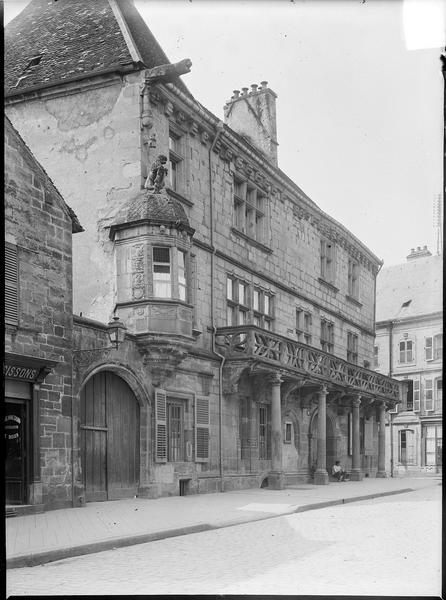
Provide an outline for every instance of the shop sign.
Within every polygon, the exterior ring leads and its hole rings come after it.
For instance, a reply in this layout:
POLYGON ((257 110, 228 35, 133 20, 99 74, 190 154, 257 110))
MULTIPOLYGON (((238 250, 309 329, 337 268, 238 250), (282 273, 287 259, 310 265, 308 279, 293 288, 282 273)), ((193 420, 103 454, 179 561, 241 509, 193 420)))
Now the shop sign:
POLYGON ((4 377, 26 380, 35 380, 39 373, 39 369, 25 367, 19 366, 8 365, 4 365, 4 377))
POLYGON ((21 420, 18 416, 14 415, 8 415, 4 417, 5 426, 4 424, 5 434, 5 438, 10 440, 19 438, 19 432, 18 432, 21 420))

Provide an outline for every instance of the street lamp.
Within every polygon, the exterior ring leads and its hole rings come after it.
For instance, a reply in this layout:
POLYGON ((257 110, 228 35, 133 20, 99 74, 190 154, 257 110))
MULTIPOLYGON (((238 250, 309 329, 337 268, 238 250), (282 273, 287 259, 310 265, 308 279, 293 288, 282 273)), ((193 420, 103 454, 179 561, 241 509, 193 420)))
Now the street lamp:
POLYGON ((108 333, 110 341, 115 348, 117 349, 120 343, 124 342, 127 329, 124 324, 120 321, 118 316, 114 316, 112 320, 108 324, 108 333))

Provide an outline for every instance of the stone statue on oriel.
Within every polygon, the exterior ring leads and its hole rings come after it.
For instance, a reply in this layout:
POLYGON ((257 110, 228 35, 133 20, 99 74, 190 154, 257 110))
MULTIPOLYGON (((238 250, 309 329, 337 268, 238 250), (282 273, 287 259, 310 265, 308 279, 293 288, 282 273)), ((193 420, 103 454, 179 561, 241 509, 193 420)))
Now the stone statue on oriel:
POLYGON ((146 180, 144 187, 149 190, 158 193, 164 186, 164 179, 168 172, 167 168, 165 166, 168 158, 164 155, 159 155, 156 160, 151 166, 150 173, 146 180))

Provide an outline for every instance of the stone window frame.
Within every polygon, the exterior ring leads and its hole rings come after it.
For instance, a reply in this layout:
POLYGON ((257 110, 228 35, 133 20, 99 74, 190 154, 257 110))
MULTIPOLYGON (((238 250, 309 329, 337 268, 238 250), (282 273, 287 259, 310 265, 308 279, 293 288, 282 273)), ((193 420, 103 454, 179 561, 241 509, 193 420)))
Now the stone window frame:
POLYGON ((439 333, 432 336, 426 336, 425 341, 425 357, 426 361, 430 361, 437 360, 442 358, 443 346, 443 334, 439 333))
POLYGON ((252 304, 253 324, 268 331, 272 331, 274 319, 274 301, 275 295, 258 285, 254 285, 252 295, 252 304), (256 309, 255 302, 256 293, 258 296, 258 304, 256 309))
POLYGON ((335 280, 335 274, 336 254, 335 243, 327 237, 320 237, 320 278, 322 281, 333 285, 335 280))
MULTIPOLYGON (((189 250, 174 244, 169 244, 155 242, 149 246, 150 258, 150 269, 151 277, 150 284, 151 298, 158 300, 173 300, 186 303, 190 303, 192 294, 191 287, 191 254, 189 250), (154 257, 154 248, 169 249, 170 281, 170 296, 159 296, 155 294, 155 287, 154 268, 155 264, 154 257), (179 252, 184 256, 184 285, 180 280, 180 275, 179 252), (184 298, 181 297, 180 289, 184 289, 184 298)), ((168 264, 166 263, 158 263, 161 264, 168 264)))
POLYGON ((400 339, 398 343, 398 364, 402 365, 411 364, 415 364, 415 339, 407 337, 409 338, 400 339), (408 349, 409 342, 411 345, 411 350, 408 349), (401 346, 404 345, 404 348, 401 346))
POLYGON ((283 440, 284 444, 288 444, 288 445, 292 444, 293 440, 293 425, 292 421, 288 420, 287 419, 284 423, 284 433, 283 440))
POLYGON ((183 195, 186 193, 186 144, 187 136, 186 132, 173 123, 169 121, 168 142, 168 160, 169 164, 168 183, 169 189, 178 194, 183 195), (175 178, 173 176, 175 172, 175 178))
POLYGON ((308 309, 298 306, 296 309, 296 326, 295 331, 297 336, 297 340, 311 346, 312 340, 312 333, 313 317, 312 313, 308 309))
POLYGON ((355 332, 351 331, 347 331, 347 362, 354 364, 358 364, 358 357, 359 335, 355 332))
POLYGON ((247 324, 249 316, 250 306, 249 290, 250 284, 242 278, 231 274, 227 274, 226 281, 226 321, 228 326, 239 326, 247 324), (240 297, 240 289, 243 288, 243 298, 240 297))
POLYGON ((355 300, 359 300, 360 264, 355 258, 349 257, 348 262, 348 278, 347 285, 348 293, 347 291, 349 297, 355 300))
POLYGON ((321 349, 326 352, 332 354, 334 351, 334 322, 330 320, 325 317, 321 317, 320 324, 320 341, 321 349))
POLYGON ((267 243, 268 208, 269 204, 268 193, 256 184, 235 172, 233 175, 233 227, 237 232, 241 233, 250 239, 262 245, 267 243), (248 212, 250 214, 251 222, 247 222, 248 212))

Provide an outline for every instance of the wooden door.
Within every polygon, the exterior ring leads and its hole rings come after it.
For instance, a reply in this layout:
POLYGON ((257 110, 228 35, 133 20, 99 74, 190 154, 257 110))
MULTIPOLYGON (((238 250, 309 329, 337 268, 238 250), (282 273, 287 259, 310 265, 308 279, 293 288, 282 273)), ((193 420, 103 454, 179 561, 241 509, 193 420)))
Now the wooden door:
POLYGON ((86 502, 107 500, 107 462, 106 458, 107 446, 106 395, 106 373, 102 371, 89 380, 84 387, 81 394, 81 434, 82 464, 86 502))
POLYGON ((107 417, 108 429, 107 436, 107 466, 108 499, 116 499, 136 496, 139 479, 139 406, 133 393, 125 381, 112 373, 107 373, 106 381, 107 417))
POLYGON ((139 481, 139 408, 136 398, 129 387, 121 378, 110 372, 102 372, 97 374, 87 382, 81 394, 81 439, 83 475, 87 501, 102 501, 130 497, 136 495, 139 481))

